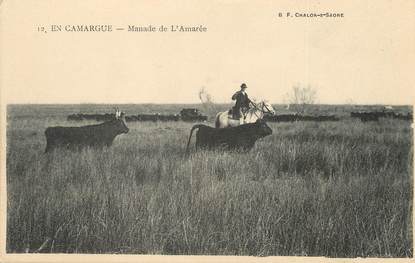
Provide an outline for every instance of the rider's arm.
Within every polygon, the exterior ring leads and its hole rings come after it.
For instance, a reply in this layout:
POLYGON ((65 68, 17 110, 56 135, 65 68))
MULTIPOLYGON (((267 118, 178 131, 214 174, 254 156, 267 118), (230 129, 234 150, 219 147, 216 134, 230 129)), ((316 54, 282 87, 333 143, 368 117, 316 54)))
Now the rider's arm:
POLYGON ((249 103, 253 103, 252 102, 249 98, 247 94, 246 93, 246 97, 249 105, 249 103))
POLYGON ((232 100, 236 100, 238 98, 239 92, 240 91, 236 92, 232 97, 232 100))

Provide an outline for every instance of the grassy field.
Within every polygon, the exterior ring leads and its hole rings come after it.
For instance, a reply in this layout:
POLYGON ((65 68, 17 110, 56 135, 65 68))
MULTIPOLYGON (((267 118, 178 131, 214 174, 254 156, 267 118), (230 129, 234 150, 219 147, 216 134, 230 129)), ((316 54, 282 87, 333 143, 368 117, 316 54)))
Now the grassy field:
MULTIPOLYGON (((325 122, 269 123, 274 134, 259 141, 250 153, 199 151, 185 158, 184 149, 192 123, 178 122, 153 123, 129 122, 130 133, 116 138, 112 147, 101 151, 86 149, 81 152, 58 151, 53 154, 44 154, 45 140, 44 133, 45 127, 57 125, 83 125, 87 123, 66 122, 66 116, 73 113, 106 112, 113 110, 109 105, 43 106, 8 106, 7 149, 7 185, 8 191, 7 252, 34 252, 43 245, 41 252, 64 253, 124 253, 212 255, 305 255, 339 257, 412 257, 412 250, 413 151, 412 130, 409 122, 383 119, 378 122, 365 123, 345 117, 340 122, 325 122)), ((129 114, 145 112, 178 113, 183 105, 125 105, 120 107, 129 114)), ((323 112, 347 116, 346 107, 321 107, 323 112)))

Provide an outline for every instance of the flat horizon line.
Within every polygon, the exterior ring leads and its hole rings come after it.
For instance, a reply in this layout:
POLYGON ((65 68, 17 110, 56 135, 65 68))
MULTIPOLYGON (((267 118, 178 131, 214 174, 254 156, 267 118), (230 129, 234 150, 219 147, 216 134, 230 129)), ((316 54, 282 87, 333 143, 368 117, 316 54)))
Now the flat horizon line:
MULTIPOLYGON (((168 103, 152 103, 148 102, 138 103, 126 103, 106 102, 108 103, 102 102, 95 102, 63 103, 56 102, 40 103, 31 103, 20 102, 16 103, 6 103, 6 105, 195 105, 199 104, 201 105, 205 103, 197 102, 191 103, 193 102, 179 103, 174 102, 168 103)), ((414 107, 414 104, 387 104, 375 103, 371 104, 371 103, 366 104, 360 103, 355 103, 351 104, 345 103, 314 103, 306 105, 323 105, 332 106, 330 105, 337 106, 410 106, 414 107)), ((276 105, 302 105, 300 104, 271 102, 271 104, 276 105)), ((211 103, 213 104, 224 105, 231 104, 235 104, 233 103, 217 102, 219 103, 211 103)))

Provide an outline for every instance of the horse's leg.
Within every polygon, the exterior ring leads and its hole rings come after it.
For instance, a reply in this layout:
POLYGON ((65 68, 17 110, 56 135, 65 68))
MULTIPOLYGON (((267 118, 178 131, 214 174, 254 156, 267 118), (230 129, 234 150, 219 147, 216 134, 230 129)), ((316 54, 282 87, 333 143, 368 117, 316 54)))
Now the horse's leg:
POLYGON ((249 123, 253 123, 255 122, 257 118, 256 118, 255 114, 254 114, 250 112, 247 117, 247 118, 246 122, 249 123))
POLYGON ((239 109, 240 123, 239 124, 241 125, 245 123, 245 119, 246 117, 243 112, 242 109, 242 108, 239 109))

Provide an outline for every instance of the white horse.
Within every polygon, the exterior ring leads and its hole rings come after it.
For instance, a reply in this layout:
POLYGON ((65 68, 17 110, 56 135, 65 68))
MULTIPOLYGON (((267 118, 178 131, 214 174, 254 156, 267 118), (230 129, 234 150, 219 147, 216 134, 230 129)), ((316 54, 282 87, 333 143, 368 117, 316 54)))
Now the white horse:
POLYGON ((269 114, 274 115, 275 111, 270 103, 264 101, 260 101, 262 102, 256 103, 250 102, 251 106, 245 114, 245 118, 237 119, 232 118, 232 114, 229 113, 229 111, 220 112, 216 115, 215 120, 215 127, 218 128, 235 127, 245 123, 253 123, 260 119, 264 118, 264 114, 269 114))

